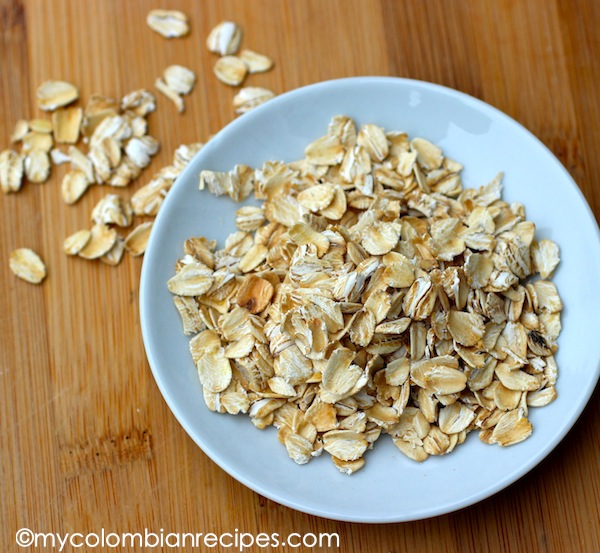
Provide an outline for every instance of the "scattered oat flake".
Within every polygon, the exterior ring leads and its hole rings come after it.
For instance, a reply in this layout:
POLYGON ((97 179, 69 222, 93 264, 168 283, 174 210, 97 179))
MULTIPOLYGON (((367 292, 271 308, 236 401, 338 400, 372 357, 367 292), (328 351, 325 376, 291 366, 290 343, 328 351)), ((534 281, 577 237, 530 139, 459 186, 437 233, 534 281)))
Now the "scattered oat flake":
POLYGON ((133 212, 128 200, 122 198, 116 194, 108 194, 100 200, 92 210, 91 219, 97 224, 102 224, 109 225, 113 224, 122 227, 126 227, 130 226, 132 222, 133 212))
POLYGON ((133 256, 137 256, 141 255, 145 252, 152 227, 152 222, 144 222, 134 228, 125 239, 124 245, 126 250, 133 256))
POLYGON ((25 156, 9 149, 10 150, 5 150, 0 153, 0 187, 4 193, 16 192, 20 189, 22 184, 24 171, 24 162, 25 156))
POLYGON ((248 67, 240 58, 231 55, 227 55, 218 59, 215 64, 213 70, 218 79, 225 84, 232 86, 239 86, 244 80, 248 72, 248 67))
POLYGON ((97 94, 93 94, 88 100, 83 113, 83 119, 81 127, 81 134, 88 139, 94 132, 97 126, 107 117, 117 115, 119 111, 119 102, 115 99, 107 97, 97 94))
POLYGON ((166 38, 177 38, 185 36, 189 33, 189 27, 188 18, 183 12, 175 10, 170 10, 156 9, 149 12, 146 20, 149 27, 154 31, 166 38))
POLYGON ((65 239, 63 243, 63 248, 64 252, 68 255, 76 255, 87 245, 91 238, 91 231, 87 229, 83 229, 74 233, 65 239))
POLYGON ((79 169, 74 169, 64 175, 61 185, 61 190, 63 199, 69 206, 77 202, 87 190, 91 184, 84 172, 79 169))
POLYGON ((196 143, 180 145, 175 151, 173 157, 173 167, 175 172, 172 177, 172 178, 176 177, 179 173, 203 147, 203 143, 198 142, 196 143))
POLYGON ((233 105, 236 113, 241 114, 245 113, 249 111, 271 99, 275 96, 273 92, 265 88, 257 87, 245 87, 240 89, 238 93, 234 96, 233 105))
POLYGON ((108 136, 118 142, 119 144, 128 139, 132 136, 132 130, 129 122, 129 118, 121 115, 111 115, 104 118, 95 129, 89 141, 91 150, 100 146, 108 136))
POLYGON ((85 246, 78 252, 79 256, 85 259, 96 259, 107 253, 114 245, 117 241, 118 235, 114 228, 109 228, 106 224, 100 223, 93 226, 91 230, 91 235, 89 240, 85 246))
MULTIPOLYGON (((88 155, 87 156, 92 165, 92 172, 94 176, 94 181, 101 184, 109 181, 113 172, 112 164, 102 144, 90 148, 88 155)), ((86 167, 78 167, 78 160, 72 159, 72 165, 74 168, 82 173, 86 183, 91 184, 91 182, 88 176, 86 167)))
POLYGON ((70 157, 64 152, 58 148, 53 148, 50 153, 51 160, 54 165, 59 165, 70 162, 70 157))
POLYGON ((48 154, 41 150, 33 150, 25 156, 24 167, 26 177, 29 182, 38 183, 42 183, 48 180, 50 173, 50 158, 48 154))
POLYGON ((141 169, 145 168, 150 163, 151 157, 157 153, 159 149, 159 142, 154 138, 150 136, 145 136, 140 138, 136 137, 131 138, 127 143, 124 149, 128 157, 134 165, 141 169))
MULTIPOLYGON (((145 89, 139 89, 126 94, 121 100, 121 109, 124 111, 130 111, 139 116, 145 116, 152 112, 156 109, 156 99, 152 93, 145 89)), ((119 106, 117 101, 97 97, 98 106, 94 109, 102 109, 102 112, 106 111, 113 112, 112 114, 116 115, 115 108, 119 106)), ((86 111, 90 108, 88 107, 86 111)))
POLYGON ((29 122, 29 128, 33 131, 39 133, 45 134, 49 134, 53 132, 53 122, 45 119, 34 119, 29 122))
POLYGON ((242 36, 241 28, 235 23, 230 21, 223 21, 213 28, 209 34, 206 44, 209 51, 224 56, 235 54, 238 50, 242 36))
POLYGON ((139 176, 143 168, 140 166, 127 156, 123 156, 107 181, 108 184, 115 187, 123 187, 128 186, 130 182, 139 176))
POLYGON ((172 179, 167 179, 159 177, 155 177, 146 185, 138 189, 133 195, 131 199, 131 204, 135 215, 142 216, 155 216, 162 204, 173 182, 172 179))
POLYGON ((92 160, 87 156, 78 148, 76 146, 70 145, 68 151, 68 155, 66 156, 71 163, 72 169, 76 169, 82 172, 89 183, 93 183, 95 181, 94 166, 92 160))
POLYGON ((16 123, 13 131, 10 137, 10 143, 16 143, 22 140, 25 135, 29 132, 29 125, 28 121, 21 119, 16 123))
POLYGON ((247 65, 249 74, 265 72, 270 70, 273 66, 273 61, 268 57, 248 49, 243 49, 239 55, 240 59, 247 65))
POLYGON ((82 108, 76 107, 71 107, 67 108, 62 108, 58 109, 52 113, 52 123, 54 134, 54 139, 56 143, 63 143, 74 144, 78 141, 81 123, 83 118, 83 112, 82 108))
POLYGON ((9 267, 14 274, 21 279, 34 284, 38 284, 42 282, 47 274, 45 265, 39 255, 29 248, 20 248, 11 252, 9 259, 9 267))
POLYGON ((120 236, 118 236, 117 239, 111 248, 104 254, 99 258, 102 262, 108 265, 113 266, 117 266, 121 262, 125 250, 124 239, 120 236))
POLYGON ((70 104, 79 98, 79 90, 71 83, 63 81, 46 81, 38 87, 37 92, 38 107, 45 111, 52 111, 58 108, 70 104))
POLYGON ((167 85, 167 84, 162 78, 158 78, 155 82, 155 86, 159 91, 173 102, 180 113, 184 111, 185 108, 183 99, 180 95, 167 85))
MULTIPOLYGON (((139 137, 132 137, 127 143, 123 151, 122 147, 123 145, 121 141, 111 136, 105 136, 91 149, 90 154, 93 152, 97 155, 96 159, 90 159, 95 167, 102 166, 102 172, 108 171, 109 175, 103 176, 103 180, 110 183, 110 173, 114 175, 114 171, 119 169, 120 165, 128 159, 125 155, 130 155, 127 151, 127 147, 129 143, 135 140, 130 148, 135 156, 136 146, 141 146, 139 137), (100 158, 103 162, 96 163, 100 158)), ((72 163, 74 167, 83 169, 88 174, 89 167, 88 160, 83 156, 78 153, 77 158, 73 156, 72 163)), ((149 157, 148 152, 143 153, 143 158, 149 157)), ((145 163, 146 161, 140 163, 145 163)))
POLYGON ((22 152, 27 153, 35 150, 39 150, 47 152, 50 152, 53 146, 53 136, 49 133, 42 133, 31 130, 22 138, 22 152))
POLYGON ((164 79, 168 87, 178 94, 184 95, 189 94, 192 90, 196 81, 196 76, 193 71, 180 65, 171 65, 164 70, 164 79))

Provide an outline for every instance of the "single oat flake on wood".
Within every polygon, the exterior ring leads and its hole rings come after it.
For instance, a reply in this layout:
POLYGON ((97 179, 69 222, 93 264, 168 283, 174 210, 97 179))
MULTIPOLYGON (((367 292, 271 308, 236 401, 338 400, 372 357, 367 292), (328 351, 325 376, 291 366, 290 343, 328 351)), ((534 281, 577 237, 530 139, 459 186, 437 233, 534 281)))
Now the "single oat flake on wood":
POLYGON ((155 9, 149 12, 146 20, 149 27, 154 31, 166 38, 177 38, 185 36, 189 33, 189 25, 188 18, 182 11, 174 10, 155 9))
POLYGON ((180 65, 171 65, 164 70, 164 78, 167 85, 174 91, 179 94, 184 95, 189 94, 193 88, 196 80, 196 75, 192 70, 180 65))
POLYGON ((22 185, 25 167, 24 166, 25 156, 11 149, 7 149, 0 153, 0 185, 2 192, 7 193, 15 192, 19 191, 22 185))
MULTIPOLYGON (((301 465, 326 452, 337 469, 348 475, 361 469, 378 439, 388 433, 399 451, 415 462, 450 453, 476 431, 483 443, 510 446, 525 440, 535 431, 528 417, 530 408, 543 407, 557 398, 557 354, 563 304, 551 278, 560 263, 559 245, 547 239, 538 240, 534 223, 527 220, 523 205, 502 200, 502 174, 476 188, 463 188, 461 164, 444 156, 443 151, 429 140, 369 124, 357 128, 352 118, 334 116, 325 135, 307 144, 305 158, 291 163, 270 160, 255 169, 240 164, 228 172, 205 170, 200 174, 200 189, 240 201, 252 193, 263 204, 238 208, 235 215, 236 229, 220 248, 207 237, 188 238, 167 286, 174 298, 198 373, 207 409, 221 413, 247 414, 258 430, 274 425, 279 440, 292 460, 301 465)), ((236 102, 252 107, 252 95, 242 89, 236 102)))
POLYGON ((140 224, 131 231, 125 239, 124 244, 125 249, 133 256, 137 256, 141 255, 145 252, 152 227, 152 222, 145 222, 140 224))
POLYGON ((236 113, 241 114, 245 113, 266 102, 274 97, 274 93, 266 88, 258 87, 244 87, 233 97, 233 105, 236 113))
POLYGON ((38 254, 29 248, 19 248, 11 253, 9 259, 9 266, 11 270, 17 277, 30 283, 37 284, 41 283, 46 276, 46 268, 44 263, 38 254))
POLYGON ((218 59, 215 64, 213 70, 218 79, 225 84, 232 86, 238 86, 243 82, 248 72, 248 66, 238 57, 231 55, 227 55, 218 59))
POLYGON ((242 36, 241 28, 235 23, 230 21, 223 21, 214 27, 209 34, 206 42, 207 48, 212 52, 224 56, 235 54, 239 47, 242 36))
POLYGON ((267 56, 258 53, 248 49, 243 49, 239 55, 239 57, 247 66, 250 74, 265 72, 270 70, 273 66, 273 61, 267 56))
POLYGON ((37 95, 38 107, 45 111, 52 111, 58 108, 70 104, 79 98, 79 90, 71 83, 64 81, 45 81, 37 88, 37 95))

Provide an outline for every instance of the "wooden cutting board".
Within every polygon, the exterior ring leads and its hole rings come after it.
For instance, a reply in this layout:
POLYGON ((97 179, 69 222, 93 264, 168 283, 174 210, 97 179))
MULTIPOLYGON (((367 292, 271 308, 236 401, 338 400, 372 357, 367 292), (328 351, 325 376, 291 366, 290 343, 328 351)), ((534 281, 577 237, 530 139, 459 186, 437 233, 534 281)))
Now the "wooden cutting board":
MULTIPOLYGON (((338 532, 341 552, 363 552, 600 551, 600 411, 597 392, 575 428, 558 448, 529 475, 495 497, 457 513, 419 522, 378 526, 337 523, 298 513, 260 497, 217 468, 191 441, 169 411, 154 382, 145 357, 138 319, 138 290, 141 259, 127 256, 117 268, 67 257, 62 252, 62 240, 76 229, 89 227, 89 212, 107 190, 96 186, 74 207, 63 204, 59 185, 66 168, 58 166, 47 184, 26 184, 19 193, 0 197, 0 467, 0 549, 15 551, 15 532, 24 526, 40 532, 117 532, 156 531, 280 533, 338 532), (8 253, 22 245, 37 250, 48 264, 48 279, 39 287, 19 281, 8 271, 8 253)), ((161 150, 139 180, 121 193, 128 195, 148 181, 154 172, 168 163, 177 145, 207 139, 235 117, 231 103, 235 90, 218 82, 212 72, 214 58, 203 45, 210 28, 225 18, 238 22, 244 29, 243 45, 274 58, 274 70, 250 77, 245 84, 270 88, 278 94, 316 81, 358 75, 394 75, 440 83, 478 97, 509 114, 536 134, 562 161, 581 188, 597 217, 600 213, 600 38, 600 10, 595 0, 186 0, 0 0, 0 149, 5 149, 17 118, 36 118, 35 89, 45 79, 63 79, 76 83, 84 100, 94 93, 118 97, 140 87, 150 88, 166 66, 176 63, 192 68, 198 75, 197 87, 186 99, 186 112, 180 116, 166 98, 158 96, 158 110, 149 117, 149 132, 161 141, 161 150), (144 21, 150 8, 181 8, 191 19, 191 35, 169 41, 150 31, 144 21)))

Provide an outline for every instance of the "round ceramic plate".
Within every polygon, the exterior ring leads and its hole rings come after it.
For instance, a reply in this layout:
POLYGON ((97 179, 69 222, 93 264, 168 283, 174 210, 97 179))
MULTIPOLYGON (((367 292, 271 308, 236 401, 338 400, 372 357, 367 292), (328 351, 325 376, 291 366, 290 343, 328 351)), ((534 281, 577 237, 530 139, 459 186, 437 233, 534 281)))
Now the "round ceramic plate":
POLYGON ((170 192, 156 219, 144 261, 141 280, 141 318, 144 342, 152 371, 166 402, 187 432, 209 457, 238 481, 272 500, 307 513, 338 520, 368 522, 410 521, 447 513, 485 499, 519 479, 547 456, 573 426, 594 390, 600 371, 600 346, 597 339, 600 317, 598 278, 600 271, 600 244, 598 228, 582 194, 560 163, 535 137, 509 117, 477 99, 440 86, 406 79, 367 77, 325 82, 289 92, 242 116, 218 133, 189 164, 170 192), (218 415, 205 408, 197 373, 188 350, 188 338, 183 335, 180 318, 166 285, 182 252, 183 241, 192 236, 204 236, 221 242, 234 230, 234 212, 240 205, 198 190, 198 174, 204 169, 227 171, 241 163, 256 167, 268 160, 291 161, 302 158, 306 144, 325 134, 332 115, 348 114, 359 124, 371 123, 423 137, 439 145, 447 156, 464 164, 463 180, 466 187, 485 185, 500 171, 505 172, 503 199, 525 204, 528 218, 537 224, 538 238, 550 238, 560 245, 562 261, 553 278, 565 304, 557 359, 559 367, 558 399, 547 407, 529 410, 534 435, 520 444, 504 448, 482 444, 474 431, 452 454, 417 463, 403 456, 384 435, 366 455, 366 467, 350 477, 339 473, 326 453, 301 467, 289 459, 273 428, 259 432, 246 416, 218 415))

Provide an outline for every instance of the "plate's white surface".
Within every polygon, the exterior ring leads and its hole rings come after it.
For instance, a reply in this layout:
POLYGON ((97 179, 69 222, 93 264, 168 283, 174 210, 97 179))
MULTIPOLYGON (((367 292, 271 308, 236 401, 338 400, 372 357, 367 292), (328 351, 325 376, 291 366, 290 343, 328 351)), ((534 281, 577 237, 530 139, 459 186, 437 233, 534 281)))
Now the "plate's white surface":
POLYGON ((155 379, 171 410, 191 437, 221 467, 245 485, 275 501, 307 513, 347 521, 378 522, 408 521, 446 513, 475 503, 506 487, 534 467, 555 447, 573 425, 591 395, 600 373, 600 347, 597 337, 600 320, 598 277, 600 270, 600 244, 598 228, 581 193, 560 163, 536 138, 509 117, 479 100, 440 86, 405 79, 367 77, 326 82, 286 93, 234 121, 209 142, 180 176, 157 217, 144 260, 141 281, 141 320, 145 347, 155 379), (503 199, 525 203, 528 218, 537 224, 538 237, 554 239, 561 247, 562 261, 554 277, 565 306, 557 359, 559 366, 558 399, 548 407, 529 410, 535 432, 526 442, 504 449, 480 443, 475 432, 451 454, 416 464, 397 451, 388 437, 383 437, 367 455, 365 468, 349 478, 339 473, 326 454, 301 467, 291 461, 273 429, 258 431, 246 416, 214 415, 204 405, 200 384, 166 283, 188 237, 202 235, 222 241, 234 228, 235 202, 198 191, 198 174, 202 169, 229 170, 238 162, 258 167, 266 160, 290 161, 301 158, 307 143, 325 134, 331 116, 338 114, 350 115, 358 124, 376 123, 390 130, 399 130, 434 141, 450 157, 464 164, 463 181, 469 187, 485 184, 500 171, 505 171, 503 199))

